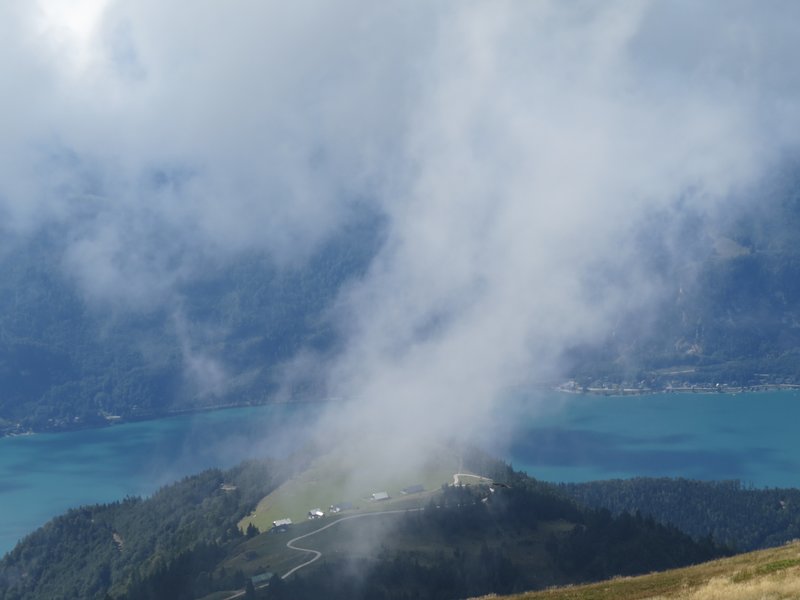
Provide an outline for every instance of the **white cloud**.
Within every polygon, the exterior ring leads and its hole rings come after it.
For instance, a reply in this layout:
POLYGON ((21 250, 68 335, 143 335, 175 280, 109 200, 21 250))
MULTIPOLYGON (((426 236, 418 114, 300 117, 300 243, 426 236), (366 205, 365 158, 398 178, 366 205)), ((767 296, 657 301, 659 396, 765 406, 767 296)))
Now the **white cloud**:
POLYGON ((55 220, 70 231, 64 263, 90 297, 112 303, 170 302, 174 284, 245 250, 264 250, 279 264, 295 264, 350 217, 354 200, 369 200, 388 217, 388 239, 365 279, 343 294, 337 314, 348 342, 329 370, 330 392, 360 398, 345 421, 380 432, 448 431, 456 414, 464 434, 479 428, 507 387, 554 374, 565 346, 604 336, 629 308, 644 305, 670 286, 661 275, 647 272, 634 242, 642 222, 657 213, 664 232, 673 230, 682 210, 692 210, 712 224, 733 193, 752 182, 798 140, 797 6, 794 2, 612 2, 377 2, 156 2, 152 0, 33 4, 19 0, 0 7, 0 30, 7 50, 0 58, 0 78, 13 84, 0 102, 0 210, 6 230, 29 231, 55 220))
POLYGON ((798 44, 779 23, 788 15, 763 16, 755 4, 698 14, 688 7, 662 3, 567 5, 560 3, 474 3, 460 6, 440 27, 406 137, 406 161, 414 166, 414 177, 384 204, 392 224, 389 239, 367 278, 349 293, 342 318, 350 334, 350 344, 331 372, 334 393, 356 395, 349 412, 333 411, 349 427, 380 441, 389 462, 398 455, 392 443, 414 447, 414 438, 457 432, 468 439, 492 424, 494 410, 513 387, 557 377, 561 353, 574 344, 602 339, 630 312, 676 290, 670 271, 650 272, 641 254, 641 228, 655 219, 676 263, 693 257, 671 237, 688 210, 713 226, 720 214, 734 209, 732 197, 753 183, 798 137, 773 134, 797 118, 794 86, 773 92, 763 70, 791 69, 790 48, 798 44), (716 30, 738 32, 715 41, 716 30), (767 50, 753 54, 754 39, 767 50))

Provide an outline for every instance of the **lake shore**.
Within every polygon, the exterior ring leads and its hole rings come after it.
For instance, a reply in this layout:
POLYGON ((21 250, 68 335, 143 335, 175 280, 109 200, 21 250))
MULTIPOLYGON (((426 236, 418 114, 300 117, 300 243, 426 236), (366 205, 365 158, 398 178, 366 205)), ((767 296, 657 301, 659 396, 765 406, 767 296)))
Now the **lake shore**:
MULTIPOLYGON (((800 444, 795 425, 800 419, 800 406, 795 389, 759 390, 757 397, 744 394, 657 393, 646 397, 593 394, 567 396, 543 384, 528 393, 513 393, 501 418, 508 428, 486 440, 487 449, 542 481, 573 482, 636 477, 677 477, 708 480, 738 480, 757 487, 800 487, 800 444)), ((0 439, 0 554, 11 548, 21 536, 71 507, 119 500, 129 495, 148 495, 162 485, 207 468, 232 466, 250 457, 289 452, 304 442, 298 435, 311 430, 310 424, 318 415, 319 402, 294 402, 221 410, 209 410, 100 428, 0 439)))
MULTIPOLYGON (((260 406, 296 404, 328 404, 341 401, 341 398, 272 400, 263 402, 227 403, 219 405, 175 408, 161 413, 154 413, 127 415, 100 415, 98 419, 91 421, 66 420, 51 427, 36 429, 29 429, 16 426, 0 429, 0 439, 43 434, 71 432, 94 429, 103 429, 126 423, 143 422, 194 414, 260 406)), ((708 383, 668 387, 661 389, 641 387, 630 384, 609 384, 605 386, 582 386, 571 380, 556 384, 540 384, 536 386, 542 390, 566 394, 609 397, 618 396, 644 396, 672 394, 751 394, 781 391, 800 391, 800 384, 788 384, 768 383, 751 386, 736 386, 725 383, 712 384, 708 383)))
POLYGON ((91 421, 77 420, 66 420, 51 427, 36 429, 24 428, 19 425, 0 430, 0 439, 44 434, 74 432, 96 429, 103 429, 127 423, 145 422, 182 416, 235 409, 268 406, 328 404, 342 399, 338 398, 325 398, 323 399, 302 399, 274 400, 262 402, 228 403, 219 405, 177 408, 160 413, 154 413, 127 415, 99 415, 97 419, 91 421))
POLYGON ((750 386, 735 386, 723 383, 715 384, 708 383, 684 386, 674 386, 658 389, 643 387, 626 387, 622 385, 610 385, 603 387, 580 386, 575 382, 567 382, 551 387, 552 391, 562 393, 582 395, 619 396, 635 396, 677 394, 743 394, 782 391, 795 391, 800 390, 800 384, 765 384, 750 386))

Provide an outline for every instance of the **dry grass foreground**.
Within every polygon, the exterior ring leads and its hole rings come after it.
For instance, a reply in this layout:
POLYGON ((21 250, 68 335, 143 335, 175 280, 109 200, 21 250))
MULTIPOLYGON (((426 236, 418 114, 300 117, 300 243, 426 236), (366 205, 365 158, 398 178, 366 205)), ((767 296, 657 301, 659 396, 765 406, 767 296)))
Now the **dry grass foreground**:
POLYGON ((749 553, 685 568, 635 577, 618 578, 590 585, 566 587, 505 597, 509 600, 665 600, 669 599, 704 600, 800 600, 800 541, 795 541, 780 547, 749 553))

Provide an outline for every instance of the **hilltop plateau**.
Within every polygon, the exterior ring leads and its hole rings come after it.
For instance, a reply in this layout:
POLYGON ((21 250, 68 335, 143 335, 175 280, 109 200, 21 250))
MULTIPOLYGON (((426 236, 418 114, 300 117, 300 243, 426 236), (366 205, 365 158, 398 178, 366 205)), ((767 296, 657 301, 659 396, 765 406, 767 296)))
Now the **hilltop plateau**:
POLYGON ((249 581, 268 597, 395 598, 411 596, 423 598, 453 598, 492 592, 506 593, 653 571, 701 562, 732 551, 713 542, 709 536, 693 538, 671 525, 663 525, 646 516, 584 508, 565 497, 556 487, 535 480, 473 450, 460 454, 444 451, 419 473, 397 475, 389 472, 369 483, 357 477, 355 485, 347 485, 334 455, 299 455, 285 462, 250 462, 228 471, 211 470, 166 487, 147 499, 129 498, 119 503, 75 508, 28 536, 0 562, 0 597, 4 600, 31 598, 226 598, 246 589, 249 581), (292 514, 292 525, 281 523, 292 514), (320 507, 321 516, 310 513, 320 507))

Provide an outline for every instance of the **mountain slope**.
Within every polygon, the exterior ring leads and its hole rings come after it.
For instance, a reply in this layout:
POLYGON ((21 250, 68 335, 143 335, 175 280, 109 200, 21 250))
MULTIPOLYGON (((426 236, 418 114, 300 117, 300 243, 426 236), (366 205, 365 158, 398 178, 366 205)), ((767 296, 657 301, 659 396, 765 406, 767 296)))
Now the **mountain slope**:
MULTIPOLYGON (((271 588, 272 597, 301 598, 455 598, 490 592, 508 592, 560 584, 596 580, 616 574, 633 574, 699 562, 726 552, 709 541, 697 542, 678 530, 638 516, 582 509, 546 485, 502 465, 479 458, 497 484, 473 478, 470 486, 441 485, 419 497, 409 496, 410 503, 388 507, 401 511, 384 514, 378 504, 350 514, 365 514, 377 510, 370 518, 351 519, 328 529, 301 545, 323 553, 322 559, 271 588)), ((152 497, 72 510, 27 537, 0 562, 0 600, 80 598, 134 600, 194 598, 244 589, 248 578, 270 572, 282 575, 308 559, 308 553, 286 546, 290 538, 322 527, 318 520, 299 523, 291 536, 277 531, 239 530, 235 525, 278 485, 308 468, 307 458, 285 463, 250 463, 226 472, 211 470, 163 489, 152 497)))
POLYGON ((504 600, 658 600, 672 598, 687 600, 795 600, 800 597, 800 542, 793 542, 780 547, 739 555, 685 568, 629 578, 617 578, 593 584, 506 596, 504 600))
POLYGON ((602 343, 574 346, 564 356, 570 374, 581 386, 596 387, 621 382, 641 388, 658 389, 687 385, 725 383, 737 388, 800 382, 800 213, 800 170, 792 163, 763 180, 759 186, 747 192, 749 209, 732 209, 728 218, 710 229, 701 214, 684 213, 678 232, 663 233, 657 217, 639 227, 636 245, 652 279, 663 282, 662 296, 654 303, 622 316, 602 343))
MULTIPOLYGON (((342 286, 363 274, 380 241, 381 229, 378 219, 365 214, 312 254, 306 263, 278 268, 266 256, 253 253, 223 260, 177 280, 166 298, 131 299, 127 306, 89 300, 64 267, 62 232, 55 228, 0 248, 0 433, 43 431, 102 425, 110 418, 147 418, 202 407, 265 402, 278 390, 281 366, 302 349, 326 353, 336 345, 336 333, 324 314, 342 286)), ((310 375, 288 393, 308 393, 315 383, 310 375)))
POLYGON ((737 481, 715 482, 661 478, 635 478, 627 480, 614 480, 559 484, 557 488, 582 505, 610 510, 614 514, 639 511, 663 523, 669 523, 698 538, 710 536, 717 541, 744 551, 775 546, 800 537, 800 490, 795 488, 749 489, 737 481))

